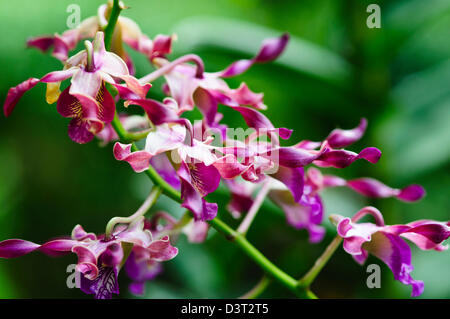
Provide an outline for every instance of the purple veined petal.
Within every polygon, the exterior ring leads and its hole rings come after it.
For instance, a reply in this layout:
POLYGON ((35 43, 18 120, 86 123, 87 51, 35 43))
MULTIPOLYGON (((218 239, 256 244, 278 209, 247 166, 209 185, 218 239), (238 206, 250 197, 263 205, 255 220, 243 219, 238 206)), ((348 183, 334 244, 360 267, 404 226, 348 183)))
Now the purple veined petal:
POLYGON ((6 99, 4 103, 4 113, 6 117, 10 115, 18 102, 25 92, 31 89, 38 83, 39 83, 39 79, 35 78, 30 78, 15 87, 10 88, 7 95, 6 99))
POLYGON ((411 185, 403 189, 394 189, 382 183, 377 180, 370 178, 361 178, 347 181, 347 186, 359 193, 366 196, 371 197, 385 198, 388 197, 396 197, 399 199, 406 201, 416 201, 421 199, 425 194, 424 189, 419 185, 411 185))
POLYGON ((95 121, 91 121, 81 118, 77 117, 72 119, 69 123, 68 128, 68 135, 72 141, 80 144, 84 144, 90 142, 94 137, 96 133, 100 132, 103 128, 103 123, 95 121))
POLYGON ((342 148, 352 144, 359 140, 363 135, 366 129, 367 125, 367 120, 364 118, 362 118, 359 124, 356 128, 348 130, 336 129, 332 131, 326 139, 331 148, 342 148))
POLYGON ((264 63, 269 62, 275 59, 282 53, 286 46, 289 39, 289 35, 284 33, 281 37, 277 38, 273 38, 264 40, 261 48, 257 55, 252 59, 246 60, 248 59, 239 60, 235 62, 228 66, 224 71, 218 72, 218 76, 223 77, 232 77, 243 73, 249 69, 254 63, 264 63))
POLYGON ((148 133, 146 140, 145 150, 153 156, 167 151, 176 149, 184 145, 184 141, 186 136, 186 128, 180 125, 176 125, 170 126, 165 124, 156 126, 155 130, 148 133))
POLYGON ((188 168, 185 163, 181 163, 180 167, 177 172, 177 173, 181 180, 181 196, 183 202, 181 206, 185 208, 190 210, 194 215, 195 220, 202 220, 204 221, 213 219, 217 214, 217 208, 218 208, 216 203, 209 203, 204 200, 201 195, 194 187, 191 183, 192 178, 188 168))
POLYGON ((316 160, 314 162, 317 166, 326 167, 344 168, 349 166, 355 161, 359 159, 364 159, 372 163, 376 163, 381 156, 381 151, 374 147, 369 147, 364 149, 358 154, 350 151, 344 150, 333 150, 325 152, 316 160))
POLYGON ((179 179, 176 174, 176 171, 164 152, 155 156, 150 159, 150 163, 153 167, 166 182, 174 188, 179 190, 181 185, 179 179))
POLYGON ((280 166, 275 174, 272 174, 271 177, 275 178, 281 182, 289 189, 293 196, 295 202, 299 202, 303 194, 304 182, 304 171, 303 167, 292 168, 280 166))
POLYGON ((60 256, 65 254, 71 252, 72 248, 77 242, 76 240, 66 239, 57 239, 53 240, 43 244, 39 249, 39 250, 48 255, 53 256, 60 256))
POLYGON ((423 293, 424 286, 423 282, 415 280, 410 275, 414 267, 411 264, 411 251, 407 243, 397 235, 392 234, 381 231, 373 235, 372 240, 364 246, 366 250, 386 263, 393 273, 395 279, 406 285, 412 285, 412 297, 418 296, 423 293))
POLYGON ((8 239, 0 242, 0 258, 13 258, 22 256, 27 254, 39 248, 40 245, 28 241, 17 239, 8 239))
POLYGON ((202 163, 198 163, 194 164, 188 164, 187 166, 189 170, 190 177, 190 182, 201 195, 203 197, 215 191, 219 185, 220 181, 220 175, 217 169, 213 165, 207 166, 202 163))
POLYGON ((104 123, 111 123, 114 118, 114 116, 116 109, 115 103, 114 99, 107 89, 103 82, 97 94, 96 98, 98 109, 95 118, 99 120, 104 123))
POLYGON ((228 154, 216 160, 213 165, 218 170, 221 177, 225 179, 233 179, 238 176, 242 175, 249 167, 240 163, 235 156, 231 154, 228 154))
POLYGON ((103 267, 103 266, 99 268, 98 276, 91 280, 86 276, 82 276, 81 281, 81 290, 88 294, 94 294, 95 299, 112 299, 112 293, 119 294, 118 277, 118 271, 117 267, 103 267))
POLYGON ((154 125, 160 125, 166 123, 183 123, 183 119, 180 119, 175 111, 164 104, 154 100, 150 99, 134 99, 126 101, 127 105, 138 105, 142 107, 154 125))
POLYGON ((116 141, 113 151, 115 159, 120 161, 124 161, 128 162, 135 172, 142 172, 148 169, 150 164, 150 160, 152 156, 151 154, 145 151, 141 151, 131 152, 132 144, 123 144, 116 141))

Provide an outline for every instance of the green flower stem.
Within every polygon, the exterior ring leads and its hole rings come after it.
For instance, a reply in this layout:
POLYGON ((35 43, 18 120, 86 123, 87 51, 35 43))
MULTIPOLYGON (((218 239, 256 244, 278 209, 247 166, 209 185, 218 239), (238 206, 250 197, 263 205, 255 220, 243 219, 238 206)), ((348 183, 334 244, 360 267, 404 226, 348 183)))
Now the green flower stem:
POLYGON ((298 287, 306 289, 308 287, 309 287, 314 280, 323 268, 334 253, 339 246, 342 240, 341 236, 336 236, 326 249, 322 255, 318 258, 312 268, 307 272, 305 276, 301 278, 298 282, 298 287))
POLYGON ((260 281, 249 291, 240 297, 238 298, 241 299, 255 299, 259 297, 266 289, 269 285, 271 281, 271 278, 266 275, 264 275, 260 281))
MULTIPOLYGON (((300 297, 309 298, 316 298, 309 290, 298 286, 298 282, 275 265, 269 260, 243 236, 235 231, 217 217, 208 222, 212 227, 222 234, 228 239, 236 244, 242 251, 265 271, 269 275, 288 288, 300 297)), ((164 194, 180 204, 182 201, 181 194, 167 183, 156 171, 151 165, 145 172, 154 184, 158 186, 164 194)), ((118 0, 114 0, 113 6, 108 24, 105 30, 105 43, 106 49, 110 47, 113 31, 121 10, 118 0)), ((122 126, 116 112, 112 125, 118 135, 120 140, 124 142, 128 141, 129 134, 122 126)), ((138 147, 132 142, 132 151, 139 151, 138 147)))
POLYGON ((113 127, 118 135, 121 141, 125 143, 130 143, 138 141, 142 139, 146 138, 150 130, 139 132, 134 133, 126 131, 119 119, 117 112, 115 112, 114 118, 112 122, 111 123, 113 127))
POLYGON ((105 27, 104 32, 105 33, 104 38, 105 46, 106 50, 109 50, 111 45, 112 38, 117 21, 119 16, 122 9, 119 3, 119 0, 114 0, 107 26, 105 27))
POLYGON ((155 185, 147 198, 144 202, 134 214, 128 217, 115 217, 110 220, 107 224, 105 234, 105 238, 110 238, 112 233, 113 233, 114 229, 117 224, 130 224, 137 220, 145 214, 153 205, 155 203, 162 192, 161 188, 155 185))

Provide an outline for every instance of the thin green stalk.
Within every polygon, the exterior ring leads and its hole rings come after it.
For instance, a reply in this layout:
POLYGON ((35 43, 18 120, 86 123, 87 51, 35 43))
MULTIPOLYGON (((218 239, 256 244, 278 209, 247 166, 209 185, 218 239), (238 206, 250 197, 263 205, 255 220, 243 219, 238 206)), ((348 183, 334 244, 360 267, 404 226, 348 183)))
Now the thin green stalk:
POLYGON ((314 280, 323 268, 334 253, 339 246, 342 240, 341 236, 336 236, 326 249, 322 255, 318 258, 313 266, 298 282, 298 288, 305 288, 309 287, 314 280))
POLYGON ((125 224, 125 223, 129 224, 142 217, 154 204, 160 195, 162 191, 160 187, 156 186, 155 185, 147 198, 144 202, 134 214, 130 216, 126 217, 115 217, 110 220, 107 224, 105 234, 106 238, 110 238, 111 234, 113 233, 114 229, 117 224, 125 224))
POLYGON ((111 45, 112 38, 117 21, 119 16, 122 9, 119 3, 119 0, 114 0, 112 10, 111 8, 111 13, 109 18, 108 23, 104 30, 105 35, 104 38, 105 46, 106 50, 109 50, 111 45))
POLYGON ((241 299, 255 299, 259 297, 267 288, 271 282, 271 278, 266 275, 264 275, 260 281, 249 291, 240 297, 238 298, 241 299))

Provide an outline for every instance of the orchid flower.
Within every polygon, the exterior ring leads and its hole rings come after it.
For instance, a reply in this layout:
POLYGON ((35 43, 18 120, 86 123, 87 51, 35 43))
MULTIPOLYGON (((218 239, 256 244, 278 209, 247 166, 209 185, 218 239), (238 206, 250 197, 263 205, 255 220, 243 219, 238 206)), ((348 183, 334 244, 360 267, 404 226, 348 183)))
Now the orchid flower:
POLYGON ((371 163, 377 163, 381 156, 381 151, 374 147, 369 147, 365 148, 358 153, 346 150, 341 148, 351 145, 362 138, 367 126, 367 120, 363 117, 356 128, 347 130, 337 129, 333 130, 323 142, 315 142, 307 140, 303 141, 294 146, 295 148, 309 150, 313 150, 319 147, 322 149, 327 149, 313 163, 318 166, 323 167, 327 167, 344 168, 350 165, 355 161, 363 158, 371 163))
POLYGON ((175 257, 178 252, 177 248, 171 246, 168 236, 154 240, 150 231, 144 229, 144 219, 140 218, 127 227, 120 226, 116 228, 111 237, 107 238, 103 235, 96 236, 92 233, 87 233, 79 224, 73 229, 71 238, 52 240, 41 245, 18 239, 11 239, 0 242, 0 258, 7 258, 19 257, 33 251, 38 250, 48 255, 55 256, 71 252, 75 253, 78 257, 76 270, 82 274, 81 289, 88 294, 93 294, 100 299, 111 298, 112 293, 119 293, 117 281, 118 271, 125 261, 126 255, 125 251, 131 244, 133 256, 137 262, 145 261, 149 263, 166 261, 175 257))
POLYGON ((415 244, 422 250, 430 250, 443 251, 449 247, 441 244, 450 236, 450 222, 439 222, 431 220, 421 220, 402 225, 385 225, 382 214, 375 207, 366 207, 362 209, 351 218, 347 218, 339 215, 332 215, 330 218, 337 227, 338 235, 344 239, 343 246, 344 250, 351 255, 358 263, 363 264, 370 253, 382 260, 392 271, 395 279, 406 285, 412 286, 412 296, 415 297, 421 295, 424 289, 424 282, 411 278, 411 273, 414 269, 411 263, 411 252, 410 248, 404 239, 407 239, 415 244), (358 223, 359 220, 366 215, 371 215, 375 218, 375 223, 358 223))
POLYGON ((223 71, 212 73, 204 72, 204 68, 202 60, 197 56, 191 54, 180 58, 172 62, 162 58, 153 59, 152 62, 160 69, 140 79, 141 83, 152 81, 158 76, 162 75, 166 78, 167 84, 164 88, 165 93, 175 99, 179 106, 179 114, 193 109, 196 104, 205 117, 206 124, 211 127, 217 126, 217 108, 219 103, 233 107, 237 107, 241 105, 246 105, 254 107, 258 109, 265 109, 266 107, 263 102, 263 93, 253 93, 244 82, 238 89, 230 89, 228 85, 222 78, 231 77, 236 76, 243 73, 252 65, 256 63, 264 63, 269 62, 277 58, 284 50, 287 44, 289 37, 285 34, 278 38, 270 39, 265 40, 259 52, 254 58, 247 60, 240 60, 233 63, 223 71), (194 62, 196 66, 185 63, 189 61, 194 62))
POLYGON ((93 139, 94 135, 100 132, 106 124, 113 120, 115 109, 115 103, 113 98, 106 88, 105 83, 116 85, 115 78, 123 79, 132 89, 136 89, 137 94, 143 94, 138 90, 148 90, 149 87, 136 87, 134 78, 129 75, 127 67, 123 60, 115 54, 105 50, 102 32, 98 32, 92 44, 86 40, 86 49, 67 60, 64 70, 51 72, 40 79, 31 78, 9 90, 4 106, 4 114, 8 117, 23 94, 40 82, 47 83, 47 102, 51 104, 57 100, 57 111, 64 117, 72 118, 68 132, 71 139, 78 143, 86 143, 93 139), (59 90, 60 82, 71 77, 71 85, 61 93, 59 90))
MULTIPOLYGON (((101 31, 106 27, 112 6, 112 1, 108 2, 110 3, 99 6, 96 16, 89 17, 82 21, 76 28, 65 31, 61 35, 57 34, 50 36, 41 36, 32 38, 27 41, 27 46, 36 48, 43 52, 45 52, 53 47, 52 56, 65 63, 68 58, 69 51, 73 50, 81 40, 94 37, 97 31, 101 31)), ((126 63, 131 74, 134 74, 134 66, 131 59, 123 47, 123 41, 135 50, 146 55, 150 59, 157 57, 163 57, 171 52, 171 46, 174 36, 158 35, 152 40, 142 33, 138 25, 131 19, 121 16, 119 16, 113 35, 111 50, 123 59, 126 63)))
POLYGON ((181 191, 183 202, 182 206, 192 211, 197 220, 209 220, 214 218, 217 213, 217 204, 205 202, 204 197, 215 190, 218 186, 220 181, 220 176, 218 171, 212 164, 216 161, 216 157, 212 152, 212 147, 205 142, 192 138, 190 144, 185 143, 188 131, 186 127, 182 125, 174 123, 164 123, 156 126, 154 131, 149 132, 147 136, 145 149, 141 151, 131 152, 131 144, 126 145, 117 142, 114 147, 114 155, 117 160, 127 161, 136 172, 141 172, 147 170, 153 157, 172 150, 172 154, 178 162, 177 174, 181 183, 181 191))

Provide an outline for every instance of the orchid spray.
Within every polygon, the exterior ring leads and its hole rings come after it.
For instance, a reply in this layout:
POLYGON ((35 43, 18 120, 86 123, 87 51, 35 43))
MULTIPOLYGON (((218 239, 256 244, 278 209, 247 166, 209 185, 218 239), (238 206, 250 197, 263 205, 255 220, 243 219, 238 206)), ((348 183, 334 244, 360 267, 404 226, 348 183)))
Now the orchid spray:
POLYGON ((288 224, 295 228, 308 231, 310 243, 322 242, 325 232, 323 225, 324 208, 321 193, 325 188, 346 187, 364 196, 381 198, 392 197, 408 202, 419 201, 426 193, 420 185, 410 185, 403 188, 392 188, 374 179, 366 177, 346 180, 334 175, 325 175, 318 169, 324 167, 345 168, 358 159, 376 164, 382 152, 374 147, 364 148, 357 153, 344 149, 363 137, 368 123, 364 117, 354 129, 335 129, 322 141, 301 140, 282 147, 280 140, 290 140, 292 130, 275 126, 261 111, 266 109, 262 93, 255 93, 244 83, 232 89, 224 79, 242 74, 254 65, 267 63, 278 58, 289 44, 288 34, 265 40, 253 58, 237 60, 222 71, 205 72, 204 61, 196 54, 188 54, 169 61, 174 36, 158 35, 153 39, 144 34, 135 22, 119 15, 125 7, 121 1, 115 0, 99 7, 97 15, 86 19, 77 28, 58 35, 37 37, 28 41, 28 45, 45 52, 52 48, 52 55, 63 63, 62 70, 53 71, 39 78, 31 78, 10 89, 4 103, 4 115, 10 116, 23 94, 40 83, 46 84, 46 101, 50 104, 56 103, 57 112, 70 120, 67 134, 74 142, 82 144, 98 139, 106 146, 113 142, 112 154, 116 160, 128 163, 135 172, 146 174, 154 185, 140 208, 129 217, 115 217, 107 223, 103 234, 88 233, 79 225, 75 226, 71 235, 39 244, 19 239, 8 239, 0 242, 0 258, 14 258, 36 251, 55 256, 73 252, 78 258, 76 269, 81 275, 81 290, 98 298, 109 298, 119 293, 118 274, 122 270, 131 278, 130 291, 135 294, 143 294, 146 281, 151 280, 161 272, 165 262, 177 257, 176 238, 184 233, 191 242, 204 242, 211 226, 236 245, 267 274, 253 291, 262 292, 267 285, 267 278, 275 280, 301 298, 317 298, 309 287, 342 241, 344 250, 362 265, 370 253, 384 262, 392 271, 394 279, 412 287, 412 296, 421 295, 425 283, 410 276, 413 270, 411 254, 407 241, 416 244, 420 249, 442 251, 447 248, 443 243, 450 235, 450 223, 427 220, 414 221, 404 225, 386 225, 380 211, 373 207, 363 207, 351 218, 333 214, 331 220, 337 229, 337 236, 304 276, 297 280, 275 265, 246 239, 246 234, 264 201, 269 199, 284 212, 288 224), (234 218, 243 218, 236 231, 217 217, 219 206, 205 197, 216 191, 221 180, 231 193, 227 208, 234 218), (186 209, 186 213, 179 221, 166 211, 145 215, 163 193, 186 209), (222 122, 222 106, 228 108, 241 116, 252 132, 242 137, 222 122), (123 47, 123 43, 145 56, 156 70, 140 78, 135 77, 134 63, 123 47), (165 81, 162 88, 166 96, 161 102, 147 97, 152 82, 161 78, 165 81), (142 109, 140 115, 118 114, 116 106, 121 99, 126 107, 134 106, 142 109), (202 120, 192 123, 183 114, 196 108, 201 112, 202 120), (366 215, 373 216, 374 222, 358 222, 366 215), (72 52, 81 40, 85 48, 78 52, 72 52), (60 85, 70 78, 70 84, 61 92, 60 85), (139 149, 135 143, 145 139, 145 148, 139 149))

